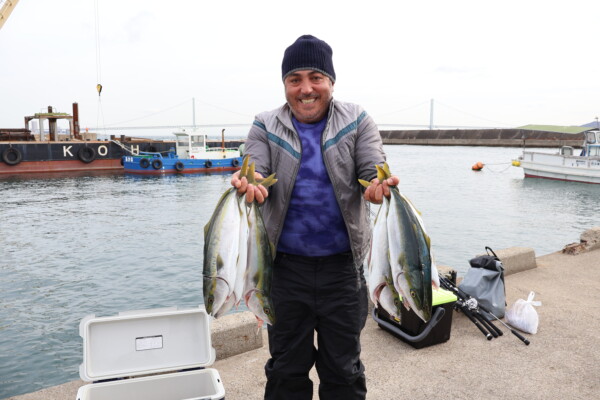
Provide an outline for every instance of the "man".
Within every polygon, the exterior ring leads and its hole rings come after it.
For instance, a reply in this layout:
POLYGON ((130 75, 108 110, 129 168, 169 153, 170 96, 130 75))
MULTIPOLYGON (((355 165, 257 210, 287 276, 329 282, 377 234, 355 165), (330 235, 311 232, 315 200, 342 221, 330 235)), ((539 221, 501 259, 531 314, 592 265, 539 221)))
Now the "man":
POLYGON ((398 185, 398 177, 392 177, 381 183, 376 178, 376 164, 381 165, 385 160, 380 134, 374 122, 359 105, 334 101, 332 94, 336 77, 332 60, 332 49, 327 43, 313 36, 303 35, 285 50, 282 66, 282 75, 287 103, 280 108, 257 115, 247 139, 245 152, 256 165, 257 178, 276 173, 277 183, 268 189, 252 185, 235 173, 231 182, 249 203, 255 200, 264 204, 261 209, 270 240, 276 248, 271 292, 276 321, 268 330, 271 357, 265 367, 267 379, 264 399, 303 400, 312 399, 313 385, 307 374, 315 364, 319 377, 319 399, 363 399, 367 396, 364 367, 360 359, 360 334, 367 319, 367 293, 362 264, 369 249, 370 233, 369 212, 364 200, 380 204, 384 195, 389 196, 389 185, 398 185), (358 182, 358 178, 373 182, 364 192, 358 182), (317 348, 313 343, 317 331, 317 348))

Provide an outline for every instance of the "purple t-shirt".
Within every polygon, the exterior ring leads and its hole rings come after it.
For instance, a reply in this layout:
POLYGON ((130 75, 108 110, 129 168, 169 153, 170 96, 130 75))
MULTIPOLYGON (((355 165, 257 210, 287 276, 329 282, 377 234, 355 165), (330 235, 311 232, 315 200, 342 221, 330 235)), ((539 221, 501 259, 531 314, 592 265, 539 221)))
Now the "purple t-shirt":
POLYGON ((325 256, 350 251, 350 244, 344 220, 336 199, 332 185, 325 167, 321 151, 321 136, 327 122, 326 118, 314 124, 304 124, 293 118, 293 123, 299 135, 302 145, 302 152, 299 170, 279 241, 277 250, 286 253, 308 256, 325 256))

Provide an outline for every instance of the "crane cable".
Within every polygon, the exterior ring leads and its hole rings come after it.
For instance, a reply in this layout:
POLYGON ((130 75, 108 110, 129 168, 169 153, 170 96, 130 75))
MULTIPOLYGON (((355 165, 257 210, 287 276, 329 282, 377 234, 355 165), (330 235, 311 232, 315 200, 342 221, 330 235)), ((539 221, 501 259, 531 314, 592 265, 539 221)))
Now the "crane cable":
POLYGON ((101 98, 102 84, 100 83, 102 78, 101 73, 101 63, 100 40, 99 8, 98 0, 94 0, 95 31, 96 58, 96 62, 97 82, 96 89, 98 93, 97 121, 96 126, 101 126, 104 127, 104 118, 102 109, 101 98), (102 124, 100 125, 99 120, 102 119, 102 124))

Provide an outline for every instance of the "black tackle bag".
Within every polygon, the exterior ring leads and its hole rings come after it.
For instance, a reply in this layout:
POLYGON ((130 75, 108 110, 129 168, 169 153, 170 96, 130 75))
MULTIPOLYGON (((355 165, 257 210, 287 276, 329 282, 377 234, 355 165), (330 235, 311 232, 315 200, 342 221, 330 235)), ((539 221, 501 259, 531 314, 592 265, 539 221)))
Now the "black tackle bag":
MULTIPOLYGON (((485 247, 487 254, 473 258, 469 262, 471 267, 467 272, 463 280, 460 284, 459 289, 476 299, 481 306, 498 318, 503 318, 505 314, 506 302, 504 275, 504 268, 500 260, 491 248, 485 247)), ((493 319, 494 318, 481 309, 488 317, 493 319)))

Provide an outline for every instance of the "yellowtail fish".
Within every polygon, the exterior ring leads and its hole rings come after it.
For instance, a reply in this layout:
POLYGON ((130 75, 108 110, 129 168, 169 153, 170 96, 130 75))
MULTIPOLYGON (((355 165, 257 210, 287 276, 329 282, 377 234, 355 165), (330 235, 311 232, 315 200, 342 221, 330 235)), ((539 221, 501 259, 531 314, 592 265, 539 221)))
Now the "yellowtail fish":
POLYGON ((368 283, 369 293, 372 301, 375 305, 379 304, 386 312, 399 321, 400 319, 402 301, 394 286, 389 258, 389 251, 387 227, 387 216, 389 208, 389 199, 384 197, 382 204, 379 209, 375 219, 373 228, 371 246, 368 263, 368 283))
MULTIPOLYGON (((221 197, 208 223, 204 228, 203 292, 205 308, 208 314, 217 317, 223 315, 241 300, 241 283, 238 283, 238 291, 234 293, 237 278, 244 273, 245 267, 247 243, 247 234, 243 234, 244 226, 248 226, 243 220, 245 213, 245 206, 235 188, 229 188, 221 197), (244 257, 240 262, 240 251, 244 257)), ((248 166, 248 161, 245 157, 241 172, 246 173, 248 166)))
MULTIPOLYGON (((248 223, 248 217, 247 208, 245 202, 245 196, 237 196, 238 204, 240 208, 241 215, 238 236, 238 256, 236 266, 235 277, 232 294, 228 297, 222 307, 213 315, 217 318, 224 315, 234 307, 237 309, 242 299, 243 294, 244 276, 246 270, 249 228, 248 223)), ((249 170, 248 166, 249 158, 247 155, 243 160, 242 166, 240 172, 240 178, 246 176, 249 170)))
MULTIPOLYGON (((272 325, 275 321, 274 308, 271 299, 271 287, 273 268, 273 261, 275 253, 274 248, 269 239, 267 232, 258 203, 255 201, 249 205, 248 217, 249 233, 248 240, 247 269, 245 275, 244 296, 248 309, 254 313, 259 322, 259 327, 265 322, 272 325)), ((266 187, 273 185, 277 181, 274 177, 274 174, 264 179, 258 181, 254 180, 254 163, 251 163, 248 182, 255 185, 260 184, 266 187)))
MULTIPOLYGON (((396 186, 391 186, 390 191, 389 207, 386 219, 389 257, 393 286, 401 297, 405 306, 413 310, 425 323, 431 318, 432 306, 432 278, 434 283, 437 281, 437 272, 431 253, 430 239, 425 231, 422 219, 412 204, 405 196, 401 194, 396 186), (431 274, 436 274, 434 279, 431 274)), ((392 176, 387 163, 383 167, 377 166, 378 178, 380 182, 392 176)), ((364 186, 368 186, 369 182, 361 181, 364 186)), ((377 246, 374 241, 372 246, 377 246)))

